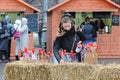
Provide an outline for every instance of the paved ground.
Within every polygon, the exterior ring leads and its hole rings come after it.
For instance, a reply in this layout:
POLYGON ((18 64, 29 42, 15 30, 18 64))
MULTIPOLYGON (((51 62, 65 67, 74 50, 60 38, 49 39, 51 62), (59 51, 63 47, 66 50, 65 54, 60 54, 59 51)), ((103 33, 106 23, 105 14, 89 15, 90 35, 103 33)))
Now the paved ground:
POLYGON ((0 63, 0 80, 4 80, 3 77, 3 71, 6 64, 4 63, 0 63))

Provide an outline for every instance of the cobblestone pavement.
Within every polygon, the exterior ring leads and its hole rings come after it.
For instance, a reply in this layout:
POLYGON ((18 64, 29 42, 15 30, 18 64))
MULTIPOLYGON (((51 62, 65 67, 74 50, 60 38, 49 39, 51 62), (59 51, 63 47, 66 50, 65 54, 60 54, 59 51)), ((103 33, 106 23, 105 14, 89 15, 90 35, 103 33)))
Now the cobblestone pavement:
POLYGON ((3 78, 3 74, 4 68, 6 64, 7 63, 0 63, 0 80, 5 80, 3 78))

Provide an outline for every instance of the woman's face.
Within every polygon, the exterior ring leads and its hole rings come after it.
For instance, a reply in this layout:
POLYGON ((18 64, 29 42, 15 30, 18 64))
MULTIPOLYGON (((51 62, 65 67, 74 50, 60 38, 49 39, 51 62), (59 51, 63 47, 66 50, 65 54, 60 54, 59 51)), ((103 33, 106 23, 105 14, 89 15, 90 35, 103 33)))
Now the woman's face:
POLYGON ((65 30, 69 31, 71 28, 71 22, 65 22, 67 23, 62 23, 62 25, 64 29, 65 30))

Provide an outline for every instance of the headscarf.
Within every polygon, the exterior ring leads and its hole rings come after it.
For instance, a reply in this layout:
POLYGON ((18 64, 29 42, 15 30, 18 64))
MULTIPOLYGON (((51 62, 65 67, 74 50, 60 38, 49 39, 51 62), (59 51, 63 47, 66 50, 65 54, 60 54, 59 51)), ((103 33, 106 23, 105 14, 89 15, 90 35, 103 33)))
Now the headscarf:
POLYGON ((16 20, 14 26, 15 30, 16 29, 21 27, 21 20, 16 20))
POLYGON ((27 25, 28 22, 27 18, 22 18, 22 25, 27 25))

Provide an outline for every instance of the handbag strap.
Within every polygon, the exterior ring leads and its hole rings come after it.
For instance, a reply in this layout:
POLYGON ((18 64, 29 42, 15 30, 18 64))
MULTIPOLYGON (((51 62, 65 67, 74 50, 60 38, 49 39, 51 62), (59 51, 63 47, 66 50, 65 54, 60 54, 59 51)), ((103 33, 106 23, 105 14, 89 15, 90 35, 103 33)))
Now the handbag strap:
POLYGON ((75 46, 76 36, 76 32, 74 38, 74 39, 71 50, 73 50, 74 44, 75 46))
POLYGON ((18 25, 14 32, 14 34, 15 34, 19 26, 18 25))

